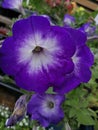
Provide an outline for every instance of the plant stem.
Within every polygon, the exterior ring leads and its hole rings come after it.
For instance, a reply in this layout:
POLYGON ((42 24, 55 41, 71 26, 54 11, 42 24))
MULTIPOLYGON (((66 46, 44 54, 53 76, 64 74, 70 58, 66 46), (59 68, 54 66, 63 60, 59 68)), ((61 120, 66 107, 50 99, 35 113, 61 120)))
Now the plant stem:
POLYGON ((87 38, 87 40, 91 40, 98 39, 98 36, 96 35, 92 36, 91 36, 87 38))

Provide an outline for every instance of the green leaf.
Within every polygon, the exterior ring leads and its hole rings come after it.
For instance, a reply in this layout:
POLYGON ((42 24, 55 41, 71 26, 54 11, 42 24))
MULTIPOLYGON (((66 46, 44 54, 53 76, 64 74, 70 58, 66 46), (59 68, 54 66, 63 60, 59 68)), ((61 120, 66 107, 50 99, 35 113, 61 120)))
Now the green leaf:
POLYGON ((69 118, 71 118, 75 116, 77 112, 75 109, 71 108, 69 112, 69 118))
POLYGON ((94 119, 92 118, 88 111, 89 110, 78 110, 77 113, 77 120, 80 124, 87 125, 94 125, 95 123, 94 119))

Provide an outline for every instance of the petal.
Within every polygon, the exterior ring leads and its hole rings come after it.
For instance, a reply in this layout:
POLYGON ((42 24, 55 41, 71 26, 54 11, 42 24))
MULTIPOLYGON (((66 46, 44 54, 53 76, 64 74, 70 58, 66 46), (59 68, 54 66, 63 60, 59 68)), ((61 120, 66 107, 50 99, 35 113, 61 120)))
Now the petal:
POLYGON ((39 121, 40 124, 45 127, 49 126, 50 123, 48 119, 40 115, 40 114, 36 112, 32 114, 31 119, 38 121, 39 121))
POLYGON ((53 114, 50 118, 50 123, 56 124, 64 118, 64 113, 60 108, 58 112, 58 113, 54 115, 53 114))
POLYGON ((85 45, 86 46, 81 46, 81 48, 77 48, 75 56, 76 57, 79 59, 79 62, 86 64, 89 66, 92 66, 94 62, 94 56, 90 49, 85 45))
POLYGON ((31 119, 35 120, 40 122, 41 125, 45 127, 49 126, 50 123, 48 119, 40 115, 40 114, 36 112, 32 114, 31 119))
MULTIPOLYGON (((50 73, 47 74, 49 78, 50 82, 52 86, 57 85, 55 84, 59 85, 63 83, 65 79, 65 75, 68 73, 72 72, 74 68, 74 65, 72 61, 70 60, 71 61, 67 61, 61 62, 61 67, 57 67, 57 69, 54 65, 55 68, 50 67, 48 68, 50 73)), ((60 64, 60 61, 59 62, 60 64)))
POLYGON ((40 99, 38 94, 34 94, 31 98, 27 105, 27 111, 29 114, 36 113, 37 109, 40 105, 41 101, 41 97, 40 99))
POLYGON ((89 48, 85 45, 83 46, 80 47, 82 48, 77 48, 76 52, 72 59, 73 59, 74 65, 75 66, 74 71, 75 76, 79 78, 81 82, 88 82, 91 77, 91 73, 90 68, 93 63, 94 63, 94 57, 92 53, 89 48))
POLYGON ((67 93, 77 87, 80 83, 84 82, 88 82, 90 80, 91 76, 91 72, 88 66, 88 65, 81 63, 80 64, 78 63, 75 67, 74 71, 71 73, 66 75, 65 78, 65 82, 64 80, 63 84, 59 85, 55 85, 54 87, 54 91, 56 92, 63 93, 61 94, 67 93))
POLYGON ((70 57, 74 54, 75 50, 75 44, 73 39, 70 34, 67 30, 64 29, 66 28, 55 26, 54 27, 53 25, 52 30, 54 34, 54 36, 56 36, 58 43, 58 47, 59 45, 62 49, 62 53, 63 51, 62 55, 64 52, 64 56, 63 54, 62 57, 66 57, 66 58, 70 57))
POLYGON ((15 80, 18 86, 26 90, 30 91, 34 91, 40 93, 42 93, 48 89, 49 86, 50 88, 49 80, 47 74, 46 76, 43 70, 43 72, 39 71, 38 73, 32 73, 34 72, 31 73, 30 74, 26 68, 26 65, 24 68, 20 70, 20 74, 19 72, 15 77, 15 80))
POLYGON ((13 37, 10 37, 6 39, 3 43, 2 49, 1 47, 0 50, 0 66, 4 72, 10 75, 15 75, 20 69, 20 67, 17 62, 17 56, 18 58, 17 53, 17 46, 13 46, 14 42, 14 41, 13 37))
POLYGON ((71 91, 75 88, 78 87, 79 83, 80 85, 80 79, 77 77, 76 77, 74 73, 70 73, 72 74, 67 74, 65 78, 65 82, 62 84, 60 85, 62 86, 54 86, 54 91, 59 93, 63 94, 67 93, 71 91))
POLYGON ((60 106, 65 100, 65 96, 60 94, 56 94, 54 97, 54 99, 57 105, 60 106))
POLYGON ((77 77, 79 77, 80 81, 83 82, 88 82, 90 80, 91 76, 91 72, 88 66, 89 65, 83 64, 85 63, 80 63, 78 62, 75 67, 75 71, 74 69, 75 72, 74 72, 77 77))
POLYGON ((86 34, 85 34, 79 30, 71 28, 65 28, 66 32, 67 30, 73 38, 74 42, 75 40, 76 46, 78 46, 79 47, 85 44, 87 40, 86 34))
POLYGON ((35 39, 36 42, 35 33, 42 33, 46 34, 44 33, 50 29, 50 24, 48 20, 46 20, 48 19, 41 16, 32 16, 34 15, 31 16, 28 18, 20 20, 15 23, 13 27, 13 36, 16 38, 21 38, 19 39, 24 38, 26 38, 29 39, 27 38, 30 34, 34 40, 35 39))
POLYGON ((40 118, 39 121, 40 122, 42 126, 47 127, 51 124, 50 123, 48 119, 44 118, 40 118))

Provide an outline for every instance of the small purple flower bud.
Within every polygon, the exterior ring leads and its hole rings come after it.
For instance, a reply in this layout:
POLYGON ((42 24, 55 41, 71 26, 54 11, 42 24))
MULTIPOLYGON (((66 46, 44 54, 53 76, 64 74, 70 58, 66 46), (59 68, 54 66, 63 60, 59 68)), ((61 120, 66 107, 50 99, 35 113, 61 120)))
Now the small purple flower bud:
POLYGON ((9 117, 11 118, 8 118, 5 125, 8 126, 12 126, 16 124, 17 122, 22 120, 26 114, 27 108, 27 95, 23 95, 16 101, 15 105, 14 110, 11 116, 9 117))
POLYGON ((91 23, 86 23, 81 27, 78 29, 80 30, 85 33, 86 33, 87 36, 91 36, 95 34, 96 27, 91 25, 91 23))
POLYGON ((22 5, 23 0, 4 0, 2 3, 2 7, 5 8, 12 9, 16 9, 21 10, 19 9, 23 6, 22 5))
POLYGON ((8 9, 16 9, 21 12, 21 14, 25 15, 25 12, 22 6, 22 4, 23 0, 4 0, 2 3, 2 7, 8 9))
POLYGON ((75 18, 72 16, 68 14, 67 13, 64 17, 64 18, 63 22, 64 26, 73 26, 75 23, 75 18))

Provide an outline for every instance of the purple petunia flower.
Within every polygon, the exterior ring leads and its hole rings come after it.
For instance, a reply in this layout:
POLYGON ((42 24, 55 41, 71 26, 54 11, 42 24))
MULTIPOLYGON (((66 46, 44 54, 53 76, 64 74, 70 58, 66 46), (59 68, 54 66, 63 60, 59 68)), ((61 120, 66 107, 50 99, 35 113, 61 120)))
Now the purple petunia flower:
POLYGON ((37 120, 42 126, 46 127, 51 123, 56 124, 63 119, 64 115, 64 114, 61 108, 61 104, 62 104, 65 98, 63 95, 53 94, 44 94, 38 95, 40 94, 34 94, 30 100, 28 104, 27 110, 29 115, 30 114, 31 115, 31 119, 37 120))
POLYGON ((16 82, 20 87, 30 91, 43 92, 47 90, 52 84, 55 80, 57 84, 64 81, 61 80, 65 78, 65 74, 71 72, 73 69, 73 63, 71 59, 75 51, 75 46, 72 39, 70 35, 64 28, 57 26, 50 26, 50 25, 49 21, 45 18, 41 16, 31 16, 31 17, 16 22, 13 27, 13 36, 6 39, 3 44, 2 48, 0 50, 0 66, 4 72, 10 75, 14 76, 16 82))
POLYGON ((76 50, 73 56, 72 55, 72 60, 74 64, 74 68, 72 72, 68 74, 67 73, 65 77, 65 81, 61 86, 62 86, 62 90, 61 88, 59 85, 54 87, 54 91, 61 93, 67 93, 76 87, 81 83, 84 82, 88 82, 91 77, 91 73, 90 68, 93 64, 94 62, 94 56, 93 54, 85 43, 86 41, 86 36, 81 33, 79 33, 79 30, 77 30, 70 28, 66 28, 67 31, 72 33, 73 35, 73 41, 75 38, 76 43, 75 41, 76 46, 76 50))
POLYGON ((73 26, 75 23, 75 18, 72 16, 68 14, 65 14, 63 22, 64 26, 73 26))
POLYGON ((64 93, 70 91, 74 88, 77 87, 78 84, 82 82, 86 82, 90 79, 91 75, 90 68, 93 62, 93 56, 89 49, 85 44, 86 40, 86 35, 80 31, 78 30, 68 28, 64 27, 55 26, 51 26, 48 19, 44 17, 40 16, 32 16, 30 17, 16 22, 13 27, 13 36, 7 38, 3 43, 2 48, 0 48, 0 66, 4 72, 8 74, 9 75, 13 76, 18 86, 24 89, 41 93, 45 92, 50 86, 52 86, 56 92, 62 92, 64 93), (73 73, 75 71, 75 76, 74 76, 68 76, 73 73), (76 75, 77 79, 76 77, 74 83, 73 80, 76 75), (85 70, 85 74, 83 73, 85 70))
POLYGON ((85 33, 86 33, 87 36, 91 36, 95 34, 96 27, 91 25, 91 23, 84 23, 86 24, 82 25, 83 26, 78 29, 80 30, 85 33))
POLYGON ((5 8, 12 9, 16 9, 20 10, 21 9, 23 0, 4 0, 2 3, 2 7, 5 8))

